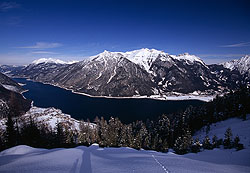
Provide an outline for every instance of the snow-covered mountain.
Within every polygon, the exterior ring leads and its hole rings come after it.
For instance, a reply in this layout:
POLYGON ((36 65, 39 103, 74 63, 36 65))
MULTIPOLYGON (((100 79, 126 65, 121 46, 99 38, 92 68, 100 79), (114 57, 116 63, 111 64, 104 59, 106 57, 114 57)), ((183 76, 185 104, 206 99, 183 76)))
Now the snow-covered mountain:
POLYGON ((61 59, 46 58, 41 58, 37 60, 35 60, 31 63, 33 64, 37 64, 36 65, 41 63, 45 63, 46 65, 46 63, 59 64, 72 64, 77 62, 79 61, 68 61, 68 62, 60 60, 61 59))
POLYGON ((230 69, 231 71, 235 70, 239 71, 242 75, 248 75, 246 76, 250 77, 250 56, 248 55, 245 56, 237 60, 232 60, 221 64, 224 66, 224 67, 230 69))
MULTIPOLYGON (((156 98, 164 98, 175 95, 214 95, 228 91, 231 89, 236 89, 242 82, 245 83, 250 79, 243 78, 241 71, 231 70, 221 65, 207 65, 198 57, 187 53, 179 55, 170 55, 162 51, 146 48, 127 52, 113 52, 105 51, 82 61, 71 64, 63 62, 59 60, 46 59, 38 60, 30 64, 14 75, 22 77, 26 77, 36 81, 53 84, 64 88, 71 89, 76 92, 97 96, 127 97, 144 96, 150 96, 156 98)), ((248 62, 247 57, 240 62, 248 62)))

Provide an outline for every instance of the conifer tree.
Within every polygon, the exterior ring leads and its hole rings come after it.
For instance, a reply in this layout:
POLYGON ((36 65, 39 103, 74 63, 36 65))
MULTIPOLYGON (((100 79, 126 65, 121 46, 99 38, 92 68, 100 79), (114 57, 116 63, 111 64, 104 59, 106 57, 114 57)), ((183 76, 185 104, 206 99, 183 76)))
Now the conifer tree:
POLYGON ((33 118, 33 117, 30 116, 28 122, 23 122, 22 128, 21 131, 21 139, 22 143, 33 147, 41 147, 41 142, 43 139, 41 138, 40 129, 39 129, 37 124, 33 118))
POLYGON ((102 117, 101 118, 100 122, 98 126, 99 126, 98 128, 98 132, 100 140, 99 145, 102 146, 107 146, 108 144, 107 138, 108 136, 108 125, 106 120, 102 117))
POLYGON ((159 137, 161 141, 160 144, 161 146, 159 148, 160 151, 167 151, 168 149, 168 141, 170 141, 170 122, 167 116, 166 115, 162 115, 159 119, 157 125, 157 132, 155 133, 159 134, 159 137))
POLYGON ((182 137, 178 137, 175 142, 174 147, 175 152, 178 154, 185 154, 191 150, 191 148, 193 141, 191 134, 191 133, 187 128, 184 132, 184 135, 182 137))
POLYGON ((133 147, 134 135, 133 137, 132 130, 132 125, 130 124, 126 125, 125 125, 123 129, 124 132, 122 134, 122 140, 121 144, 123 144, 125 146, 129 147, 133 147))
POLYGON ((120 139, 121 135, 122 124, 118 118, 115 118, 111 117, 108 124, 107 142, 108 146, 110 146, 117 147, 119 144, 120 139))
POLYGON ((238 135, 237 135, 234 140, 234 147, 235 147, 237 151, 243 149, 244 148, 243 144, 240 143, 240 139, 238 135))
POLYGON ((56 143, 57 147, 63 147, 65 145, 66 141, 66 136, 62 123, 58 122, 57 121, 56 128, 56 143))
POLYGON ((7 120, 6 125, 5 123, 6 127, 6 141, 7 147, 12 147, 16 145, 16 139, 15 141, 16 134, 16 130, 14 126, 14 122, 10 114, 9 113, 7 120))
POLYGON ((206 149, 212 149, 212 146, 209 136, 206 136, 203 142, 203 148, 206 149))
POLYGON ((198 137, 197 137, 191 147, 191 151, 194 153, 200 152, 201 146, 202 146, 200 142, 198 137))
POLYGON ((231 128, 229 127, 226 131, 224 135, 224 141, 223 142, 224 148, 232 148, 232 136, 233 136, 231 128))
POLYGON ((212 148, 219 148, 219 144, 220 146, 218 139, 218 138, 215 134, 212 138, 212 148))
POLYGON ((188 152, 188 148, 187 145, 185 145, 182 137, 178 137, 175 142, 174 147, 175 148, 173 148, 176 153, 179 154, 185 154, 188 152))

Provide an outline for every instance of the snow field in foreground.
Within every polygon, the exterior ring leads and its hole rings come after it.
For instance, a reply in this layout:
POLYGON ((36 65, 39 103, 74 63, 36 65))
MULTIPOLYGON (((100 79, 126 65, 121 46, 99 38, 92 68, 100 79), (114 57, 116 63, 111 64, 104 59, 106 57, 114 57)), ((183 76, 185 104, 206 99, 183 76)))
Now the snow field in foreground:
MULTIPOLYGON (((211 130, 208 135, 211 136, 215 133, 219 137, 223 137, 225 130, 230 126, 234 135, 238 134, 242 140, 245 147, 245 149, 238 151, 234 149, 221 149, 206 150, 197 154, 191 153, 184 155, 177 155, 172 152, 164 153, 142 150, 138 151, 134 149, 124 147, 120 148, 101 148, 96 144, 89 147, 81 146, 69 149, 60 148, 47 150, 48 149, 38 149, 22 145, 5 150, 0 153, 0 172, 77 172, 92 173, 113 172, 118 173, 137 172, 141 172, 145 173, 150 172, 156 173, 191 172, 219 172, 225 173, 250 172, 250 148, 249 144, 250 138, 250 116, 247 116, 247 120, 243 121, 237 118, 231 119, 211 125, 211 130)), ((206 134, 202 130, 195 135, 198 136, 205 136, 206 134)))

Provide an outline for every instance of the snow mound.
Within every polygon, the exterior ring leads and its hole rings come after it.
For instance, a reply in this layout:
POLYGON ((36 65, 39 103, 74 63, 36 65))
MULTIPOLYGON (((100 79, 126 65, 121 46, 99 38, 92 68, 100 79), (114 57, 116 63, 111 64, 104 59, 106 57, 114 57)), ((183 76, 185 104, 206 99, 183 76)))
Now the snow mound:
MULTIPOLYGON (((0 153, 0 156, 13 155, 21 155, 30 153, 35 151, 39 151, 39 149, 33 148, 29 146, 23 145, 18 145, 20 146, 13 147, 5 150, 0 153)), ((41 150, 43 150, 42 148, 41 150)))

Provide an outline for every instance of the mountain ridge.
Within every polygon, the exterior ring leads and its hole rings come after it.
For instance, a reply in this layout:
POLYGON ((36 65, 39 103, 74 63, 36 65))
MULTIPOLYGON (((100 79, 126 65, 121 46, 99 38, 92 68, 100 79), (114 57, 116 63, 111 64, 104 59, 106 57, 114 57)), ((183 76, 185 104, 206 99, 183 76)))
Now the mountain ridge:
POLYGON ((163 99, 169 96, 197 95, 204 96, 215 96, 235 89, 243 83, 249 83, 249 79, 237 69, 231 70, 220 64, 208 65, 204 63, 202 59, 194 55, 189 55, 188 53, 177 55, 173 55, 154 49, 142 49, 126 52, 115 52, 105 51, 99 54, 92 56, 87 59, 71 64, 59 63, 52 61, 37 63, 33 63, 25 67, 12 75, 16 76, 29 78, 35 81, 52 84, 63 88, 70 89, 78 93, 82 93, 94 96, 121 97, 134 97, 142 96, 159 98, 163 99))

